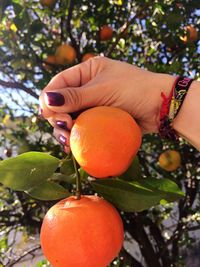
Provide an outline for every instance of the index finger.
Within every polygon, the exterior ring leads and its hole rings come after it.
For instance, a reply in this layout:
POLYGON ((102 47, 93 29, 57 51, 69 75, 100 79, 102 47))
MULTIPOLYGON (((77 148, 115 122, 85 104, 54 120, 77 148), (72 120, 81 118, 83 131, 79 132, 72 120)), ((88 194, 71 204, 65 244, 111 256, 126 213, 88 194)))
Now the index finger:
POLYGON ((39 98, 40 105, 42 110, 42 115, 46 118, 48 118, 54 115, 54 112, 48 109, 49 108, 45 105, 44 96, 45 92, 53 90, 53 91, 69 87, 79 87, 85 84, 91 80, 94 73, 92 70, 92 59, 87 61, 67 69, 59 73, 51 79, 47 86, 44 88, 39 98))

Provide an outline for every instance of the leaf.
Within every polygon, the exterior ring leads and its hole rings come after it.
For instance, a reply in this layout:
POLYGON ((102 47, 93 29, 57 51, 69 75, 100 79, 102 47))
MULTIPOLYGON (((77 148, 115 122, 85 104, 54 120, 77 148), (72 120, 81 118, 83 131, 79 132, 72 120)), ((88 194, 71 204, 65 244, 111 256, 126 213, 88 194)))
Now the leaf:
POLYGON ((38 185, 45 181, 54 173, 57 168, 59 163, 59 159, 45 153, 39 152, 27 152, 16 157, 4 160, 0 162, 0 182, 6 186, 12 189, 21 191, 28 190, 33 187, 38 185))
POLYGON ((169 179, 165 179, 147 178, 148 179, 144 179, 143 184, 148 187, 154 189, 156 189, 161 192, 165 192, 167 193, 165 199, 165 200, 172 201, 177 199, 177 196, 184 197, 185 195, 183 191, 181 190, 180 189, 176 183, 169 179))
POLYGON ((41 200, 55 200, 64 198, 70 196, 70 195, 69 191, 65 189, 65 188, 58 184, 53 182, 46 181, 44 182, 38 186, 36 186, 26 191, 25 192, 32 197, 41 200))
POLYGON ((65 182, 69 184, 75 184, 76 182, 76 174, 68 175, 60 173, 55 173, 49 178, 54 181, 65 182))
POLYGON ((144 179, 140 182, 136 181, 129 182, 118 179, 110 178, 112 179, 104 179, 92 181, 91 183, 96 192, 100 194, 115 205, 120 209, 127 212, 132 212, 145 210, 160 203, 161 200, 164 199, 168 201, 173 201, 183 196, 182 190, 180 191, 175 183, 169 180, 166 182, 161 182, 160 186, 159 180, 155 183, 154 179, 150 182, 152 178, 148 178, 144 179), (150 185, 144 182, 147 180, 149 180, 150 185), (165 188, 164 184, 168 186, 165 188), (153 182, 155 185, 153 186, 153 182))
POLYGON ((67 157, 62 161, 60 169, 61 173, 65 174, 66 175, 70 175, 75 173, 73 162, 71 158, 67 157))
POLYGON ((141 169, 139 161, 137 156, 136 156, 131 164, 125 173, 122 173, 124 174, 119 177, 123 180, 125 180, 129 181, 134 180, 141 179, 141 169))

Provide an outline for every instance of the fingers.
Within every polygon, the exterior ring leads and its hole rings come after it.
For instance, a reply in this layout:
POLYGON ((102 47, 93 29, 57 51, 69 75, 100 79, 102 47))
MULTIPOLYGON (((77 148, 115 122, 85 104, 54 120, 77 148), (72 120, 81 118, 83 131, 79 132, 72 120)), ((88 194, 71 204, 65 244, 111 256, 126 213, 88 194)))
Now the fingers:
POLYGON ((52 127, 60 129, 63 129, 67 131, 70 131, 73 125, 73 122, 71 116, 67 115, 69 114, 55 113, 53 116, 48 119, 48 121, 52 126, 52 127))
MULTIPOLYGON (((46 118, 53 116, 54 112, 67 112, 74 111, 74 105, 76 105, 76 101, 80 106, 83 95, 82 96, 80 92, 76 94, 76 90, 80 89, 84 85, 94 78, 97 74, 103 67, 101 63, 103 58, 97 57, 92 59, 70 68, 65 70, 61 72, 51 79, 49 83, 42 92, 39 99, 41 108, 43 112, 43 116, 46 118), (46 92, 55 92, 59 93, 63 89, 67 91, 64 95, 64 102, 62 96, 56 95, 51 94, 48 98, 46 92), (68 105, 69 103, 69 107, 67 110, 60 106, 68 105), (57 108, 52 107, 52 104, 58 104, 57 108), (49 97, 51 100, 51 105, 49 105, 49 97)), ((76 106, 76 110, 80 109, 76 106)))
POLYGON ((68 114, 55 114, 55 115, 48 119, 49 123, 54 127, 54 131, 53 133, 58 142, 62 145, 65 152, 68 153, 70 152, 69 139, 70 135, 70 131, 73 125, 73 122, 71 118, 68 114))
POLYGON ((53 133, 57 141, 62 145, 65 152, 65 153, 69 153, 70 151, 70 146, 69 141, 70 135, 69 131, 66 131, 62 129, 54 128, 54 129, 53 133))

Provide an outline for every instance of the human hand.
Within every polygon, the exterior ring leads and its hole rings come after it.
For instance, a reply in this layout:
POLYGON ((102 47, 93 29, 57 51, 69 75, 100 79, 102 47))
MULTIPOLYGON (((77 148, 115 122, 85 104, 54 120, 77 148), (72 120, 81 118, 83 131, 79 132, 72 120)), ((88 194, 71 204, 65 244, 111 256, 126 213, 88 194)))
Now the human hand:
POLYGON ((168 95, 172 87, 175 77, 165 74, 159 74, 144 70, 130 64, 119 61, 113 60, 103 57, 95 57, 85 62, 63 71, 55 76, 44 89, 40 97, 40 105, 42 109, 42 114, 54 128, 54 134, 61 143, 68 144, 69 136, 69 132, 73 123, 70 113, 96 106, 112 106, 120 108, 126 111, 132 115, 140 126, 144 134, 145 133, 157 132, 159 124, 159 114, 162 102, 161 91, 168 95))

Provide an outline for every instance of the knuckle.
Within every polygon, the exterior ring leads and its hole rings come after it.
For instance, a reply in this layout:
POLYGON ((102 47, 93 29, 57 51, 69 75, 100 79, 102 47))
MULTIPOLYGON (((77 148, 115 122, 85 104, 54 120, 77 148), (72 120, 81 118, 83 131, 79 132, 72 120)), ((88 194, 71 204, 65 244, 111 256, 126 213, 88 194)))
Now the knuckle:
POLYGON ((71 89, 66 91, 65 97, 68 105, 72 105, 77 107, 78 108, 80 107, 82 103, 82 99, 81 95, 78 91, 77 89, 72 89, 74 88, 71 89))

